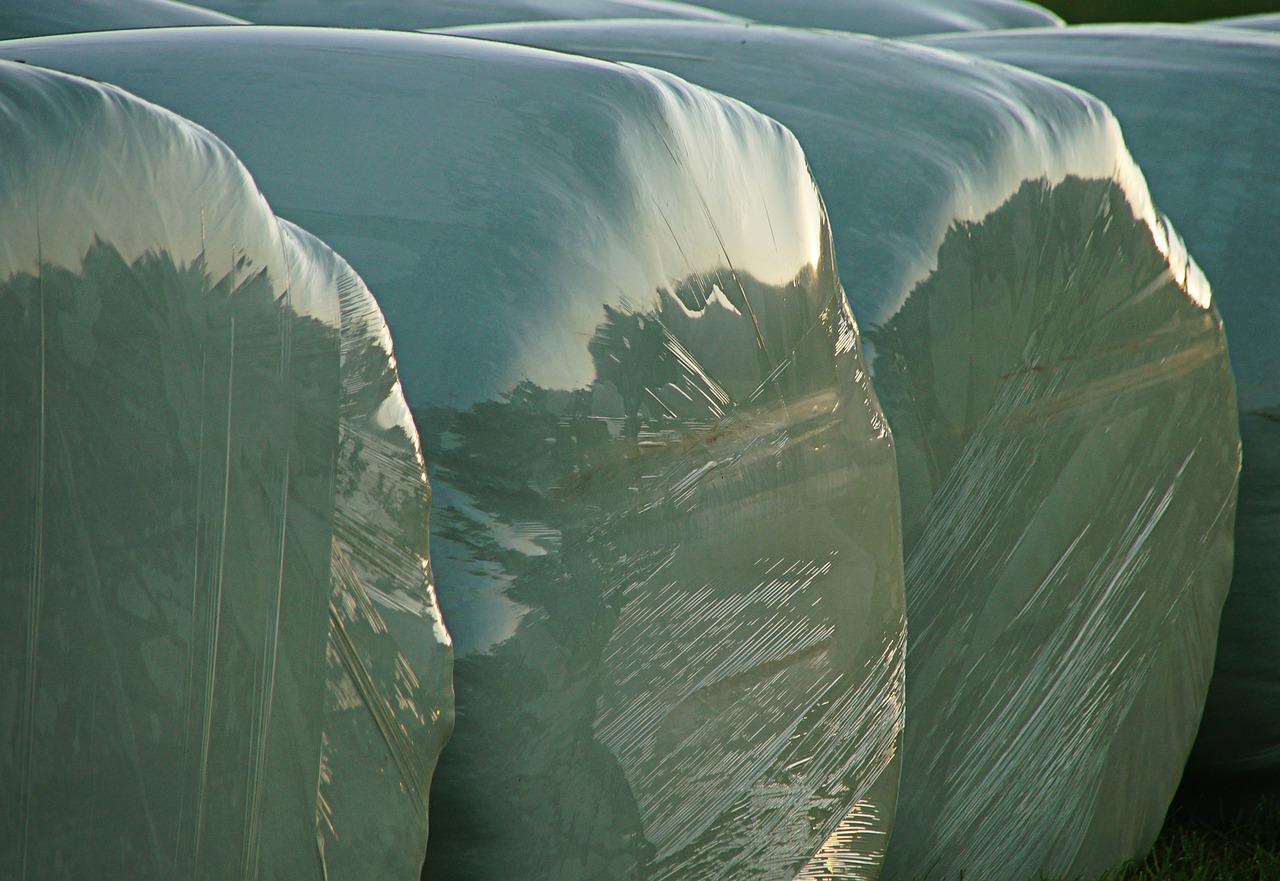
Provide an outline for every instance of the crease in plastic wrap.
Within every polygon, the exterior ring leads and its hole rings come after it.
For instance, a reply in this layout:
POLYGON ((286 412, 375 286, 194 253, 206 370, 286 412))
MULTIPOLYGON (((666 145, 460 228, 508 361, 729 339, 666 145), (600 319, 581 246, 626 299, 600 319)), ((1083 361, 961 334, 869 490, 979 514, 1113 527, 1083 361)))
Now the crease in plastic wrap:
POLYGON ((1 488, 0 591, 7 609, 0 647, 0 873, 3 877, 258 878, 413 878, 420 868, 426 836, 426 782, 450 720, 448 644, 430 595, 423 530, 428 487, 396 378, 387 332, 367 291, 349 267, 311 236, 276 220, 233 154, 206 131, 117 89, 4 61, 0 65, 0 213, 0 308, 4 311, 0 393, 0 445, 8 465, 1 488), (378 589, 410 610, 365 601, 363 631, 342 604, 378 589), (358 669, 366 675, 344 706, 332 697, 358 669), (345 613, 345 639, 361 663, 333 655, 345 613), (380 811, 376 830, 362 814, 371 793, 380 811), (400 873, 366 871, 397 861, 400 873), (414 644, 406 663, 395 641, 414 644), (384 854, 390 830, 401 834, 384 854))
POLYGON ((44 40, 67 55, 40 59, 122 83, 211 127, 247 161, 275 207, 338 246, 376 291, 393 334, 406 396, 424 433, 435 495, 431 546, 442 608, 455 639, 458 726, 434 783, 428 878, 820 878, 858 863, 874 878, 893 815, 902 711, 902 606, 897 486, 891 442, 861 361, 857 333, 837 283, 822 205, 794 138, 751 110, 662 74, 478 41, 404 34, 239 27, 44 40), (264 128, 238 110, 247 103, 278 123, 264 128), (351 132, 378 133, 375 150, 351 132))
POLYGON ((1230 344, 1229 354, 1238 389, 1243 458, 1232 583, 1222 617, 1212 683, 1191 763, 1189 785, 1280 787, 1280 546, 1280 528, 1275 521, 1278 440, 1275 425, 1280 406, 1280 375, 1275 354, 1280 323, 1280 253, 1275 235, 1280 215, 1280 35, 1188 26, 1114 26, 1066 29, 1062 41, 1043 33, 1023 41, 1008 35, 983 41, 954 41, 954 48, 1012 62, 1095 93, 1113 109, 1161 207, 1168 212, 1211 280, 1230 344))
POLYGON ((141 28, 244 24, 239 19, 207 9, 169 0, 57 0, 53 2, 38 2, 34 0, 12 0, 0 7, 0 40, 16 39, 60 34, 141 28))
POLYGON ((736 16, 676 0, 202 0, 202 6, 245 19, 256 24, 412 30, 494 22, 575 19, 644 19, 665 18, 722 21, 736 20, 736 16))
POLYGON ((493 26, 456 32, 658 66, 749 103, 792 129, 804 148, 829 211, 842 279, 866 344, 873 382, 894 432, 902 496, 909 639, 902 788, 884 873, 891 878, 1009 878, 1092 876, 1148 849, 1160 827, 1196 731, 1212 661, 1218 617, 1230 574, 1239 443, 1221 325, 1203 275, 1152 202, 1109 111, 1094 97, 1015 69, 847 35, 684 23, 601 23, 493 26))

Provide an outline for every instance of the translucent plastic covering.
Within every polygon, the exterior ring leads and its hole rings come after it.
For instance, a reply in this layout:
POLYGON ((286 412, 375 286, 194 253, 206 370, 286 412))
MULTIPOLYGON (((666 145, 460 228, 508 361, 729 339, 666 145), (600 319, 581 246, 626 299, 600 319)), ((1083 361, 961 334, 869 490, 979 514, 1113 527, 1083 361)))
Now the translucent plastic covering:
POLYGON ((0 242, 0 449, 8 466, 0 483, 0 599, 8 611, 0 632, 0 878, 414 879, 425 851, 427 785, 452 717, 449 647, 429 586, 424 529, 428 488, 380 313, 354 271, 309 235, 276 220, 233 154, 204 130, 117 90, 41 69, 0 62, 0 214, 7 218, 0 242))
POLYGON ((1226 27, 1273 31, 1280 31, 1280 13, 1272 13, 1210 20, 1202 24, 1218 27, 1226 27))
POLYGON ((699 0, 698 5, 764 23, 811 28, 822 28, 891 37, 948 32, 1030 27, 1061 26, 1063 20, 1047 9, 1025 0, 699 0))
POLYGON ((258 24, 293 25, 411 30, 495 22, 571 19, 633 19, 666 18, 727 21, 737 17, 674 0, 202 0, 202 5, 239 16, 258 24))
POLYGON ((803 146, 830 211, 839 267, 869 354, 873 381, 894 431, 902 493, 909 627, 908 712, 901 797, 885 873, 897 878, 1010 879, 1093 874, 1146 848, 1158 831, 1196 729, 1229 572, 1238 440, 1221 328, 1204 278, 1153 206, 1106 107, 1086 94, 1013 69, 854 36, 749 26, 609 22, 480 27, 466 33, 656 65, 747 102, 792 128, 803 146))
POLYGON ((7 0, 0 4, 0 40, 73 33, 128 29, 185 26, 243 24, 240 20, 228 15, 170 0, 7 0))
POLYGON ((1276 236, 1280 220, 1280 35, 1180 26, 1113 26, 1064 29, 1061 40, 1048 32, 1023 40, 1010 35, 979 41, 955 41, 954 47, 1014 62, 1088 89, 1112 106, 1160 204, 1169 213, 1212 281, 1229 338, 1231 363, 1237 380, 1244 455, 1236 541, 1235 571, 1222 622, 1214 678, 1192 766, 1201 773, 1254 785, 1263 771, 1280 785, 1280 529, 1275 517, 1279 463, 1280 366, 1275 345, 1280 336, 1280 252, 1276 236))
POLYGON ((260 28, 210 29, 48 39, 19 47, 32 59, 114 80, 209 124, 244 157, 277 207, 337 244, 374 285, 396 339, 401 376, 425 437, 436 496, 432 546, 442 605, 457 642, 458 727, 435 784, 427 875, 434 878, 792 879, 822 849, 806 877, 874 877, 892 815, 902 712, 902 605, 897 487, 891 443, 863 367, 857 334, 834 273, 826 220, 800 149, 787 131, 743 106, 662 74, 476 41, 408 34, 260 28))

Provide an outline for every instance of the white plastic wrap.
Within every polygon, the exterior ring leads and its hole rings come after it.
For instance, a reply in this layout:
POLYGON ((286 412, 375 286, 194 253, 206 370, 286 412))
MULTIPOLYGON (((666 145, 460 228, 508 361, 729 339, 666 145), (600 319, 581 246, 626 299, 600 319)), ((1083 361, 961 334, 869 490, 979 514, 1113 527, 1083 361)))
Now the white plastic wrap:
POLYGON ((731 21, 734 16, 675 0, 202 0, 202 5, 241 17, 257 24, 294 25, 411 30, 493 22, 598 18, 620 18, 633 19, 666 18, 731 21))
POLYGON ((1044 7, 1024 0, 699 0, 699 5, 762 23, 810 28, 821 28, 893 37, 946 32, 1015 28, 1063 26, 1062 19, 1044 7))
MULTIPOLYGON (((1221 625, 1214 676, 1191 768, 1199 775, 1220 784, 1280 786, 1280 529, 1275 514, 1280 445, 1276 427, 1280 404, 1280 367, 1275 354, 1280 333, 1280 251, 1275 233, 1280 223, 1280 34, 1185 26, 1110 26, 1065 29, 1060 37, 1042 32, 1023 40, 1010 35, 946 45, 1021 65, 1089 90, 1112 106, 1160 204, 1170 215, 1211 280, 1230 342, 1229 353, 1238 388, 1243 453, 1234 574, 1221 625)), ((1165 661, 1173 669, 1187 662, 1176 655, 1165 661)))
POLYGON ((396 337, 399 370, 425 438, 435 494, 432 546, 442 605, 456 640, 458 725, 434 787, 428 878, 774 879, 875 876, 893 814, 902 710, 902 607, 897 486, 891 442, 862 364, 858 336, 835 275, 825 214, 797 143, 783 128, 743 106, 659 73, 469 40, 406 34, 242 27, 49 39, 18 47, 30 60, 111 79, 199 120, 235 146, 279 210, 335 243, 370 280, 396 337))
POLYGON ((1158 832, 1197 727, 1229 571, 1239 445, 1222 331, 1204 278, 1151 200, 1107 107, 1088 95, 1024 72, 948 54, 838 34, 727 25, 603 22, 494 26, 456 32, 658 66, 751 104, 791 128, 806 151, 832 220, 837 259, 897 447, 902 493, 909 643, 903 782, 885 875, 905 879, 1089 877, 1145 850, 1158 832))
POLYGON ((1280 13, 1269 13, 1229 18, 1215 19, 1203 22, 1202 24, 1218 27, 1227 27, 1271 31, 1280 31, 1280 13))
POLYGON ((7 464, 0 487, 0 598, 8 612, 0 632, 0 878, 414 879, 423 861, 430 772, 452 722, 449 644, 431 594, 424 530, 429 492, 381 316, 357 275, 317 240, 274 217, 236 157, 207 131, 116 89, 29 66, 0 62, 0 311, 0 446, 7 464))
POLYGON ((0 5, 0 40, 73 33, 142 28, 240 24, 245 23, 234 17, 172 0, 8 0, 0 5))

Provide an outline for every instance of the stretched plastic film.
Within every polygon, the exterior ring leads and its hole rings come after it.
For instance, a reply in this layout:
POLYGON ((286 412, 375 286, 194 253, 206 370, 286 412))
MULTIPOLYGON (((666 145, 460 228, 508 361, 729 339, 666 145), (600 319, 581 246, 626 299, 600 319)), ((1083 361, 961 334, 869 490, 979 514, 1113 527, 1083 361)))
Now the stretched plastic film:
POLYGON ((902 493, 909 640, 902 790, 885 875, 907 879, 1087 877, 1146 850, 1160 826, 1196 730, 1229 572, 1239 446, 1222 332, 1206 282, 1150 199, 1107 108, 1082 92, 1008 68, 851 36, 760 27, 608 22, 486 27, 463 33, 655 65, 747 102, 792 128, 803 146, 830 212, 839 267, 867 346, 874 384, 894 431, 902 493))
POLYGON ((0 653, 0 876, 7 878, 413 878, 422 864, 430 767, 450 722, 448 645, 426 581, 425 478, 379 313, 355 273, 309 235, 276 220, 233 154, 206 131, 115 89, 32 67, 0 62, 0 211, 8 219, 0 243, 0 309, 4 309, 0 396, 0 447, 8 464, 1 487, 0 589, 7 609, 0 653), (393 845, 373 838, 359 795, 376 792, 380 823, 403 834, 393 845), (378 608, 345 609, 376 589, 412 608, 412 617, 378 608), (379 869, 396 861, 401 871, 347 872, 347 864, 379 869), (399 636, 414 644, 408 662, 395 651, 399 636), (334 653, 341 645, 356 646, 357 658, 334 653))
POLYGON ((243 24, 240 20, 228 15, 170 0, 58 0, 54 2, 34 2, 30 0, 13 0, 0 7, 0 40, 73 33, 140 28, 243 24))
POLYGON ((1063 20, 1043 6, 1021 0, 843 0, 700 0, 698 5, 763 23, 810 28, 821 28, 891 37, 959 31, 1036 27, 1061 27, 1063 20))
POLYGON ((829 877, 826 866, 874 877, 896 798, 903 642, 898 500, 891 442, 861 363, 858 337, 835 276, 824 212, 798 146, 784 129, 742 106, 658 73, 476 41, 408 34, 245 28, 86 36, 27 43, 32 59, 121 82, 210 126, 248 161, 275 206, 339 247, 374 288, 396 338, 400 375, 426 441, 435 497, 431 542, 442 607, 455 639, 458 726, 434 784, 428 878, 793 878, 822 850, 807 877, 829 877))
POLYGON ((202 0, 202 5, 261 24, 411 30, 496 22, 545 20, 622 18, 627 19, 667 18, 722 21, 733 20, 734 16, 674 0, 202 0))
POLYGON ((1280 411, 1280 376, 1274 352, 1280 325, 1280 254, 1274 235, 1280 215, 1280 35, 1194 27, 1116 26, 1066 29, 1062 40, 1041 33, 1025 41, 1009 37, 948 45, 1025 66, 1091 91, 1112 106, 1161 206, 1167 210, 1212 281, 1231 345, 1229 353, 1238 388, 1243 456, 1233 581, 1223 615, 1213 679, 1191 767, 1201 777, 1248 786, 1280 784, 1280 567, 1280 529, 1273 514, 1280 466, 1277 462, 1276 413, 1280 411))
POLYGON ((1273 13, 1216 19, 1203 22, 1203 24, 1218 27, 1226 27, 1270 31, 1280 31, 1280 14, 1273 13))

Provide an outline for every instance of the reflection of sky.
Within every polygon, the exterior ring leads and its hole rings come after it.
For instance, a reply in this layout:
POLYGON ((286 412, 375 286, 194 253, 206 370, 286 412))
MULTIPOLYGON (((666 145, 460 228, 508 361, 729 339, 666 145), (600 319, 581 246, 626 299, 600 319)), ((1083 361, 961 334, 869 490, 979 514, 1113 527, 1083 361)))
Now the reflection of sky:
MULTIPOLYGON (((400 373, 411 407, 440 403, 460 408, 500 394, 525 378, 546 389, 584 389, 596 376, 587 346, 607 304, 633 313, 656 306, 657 292, 692 276, 729 270, 769 285, 784 285, 817 260, 823 242, 821 205, 800 149, 788 131, 735 101, 694 89, 667 74, 474 41, 421 35, 259 28, 201 28, 68 36, 19 46, 29 61, 113 82, 202 124, 237 151, 277 210, 326 241, 341 242, 343 256, 369 281, 395 334, 400 373)), ((225 251, 235 244, 234 230, 209 227, 203 233, 225 251)), ((200 217, 193 217, 185 234, 199 253, 200 217)), ((210 262, 231 265, 229 253, 210 262)))
POLYGON ((512 637, 521 621, 531 608, 508 598, 505 592, 516 580, 497 563, 477 560, 473 549, 462 546, 439 532, 447 518, 449 529, 465 529, 485 538, 496 538, 505 548, 530 556, 544 555, 549 550, 541 544, 560 537, 550 528, 528 531, 502 523, 477 507, 473 498, 438 478, 433 482, 432 523, 435 528, 430 538, 432 565, 438 582, 450 585, 439 597, 443 617, 447 621, 457 659, 488 651, 512 637))

